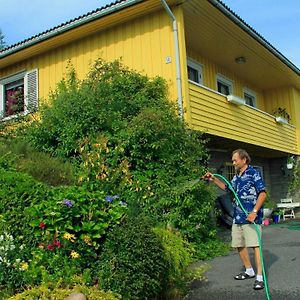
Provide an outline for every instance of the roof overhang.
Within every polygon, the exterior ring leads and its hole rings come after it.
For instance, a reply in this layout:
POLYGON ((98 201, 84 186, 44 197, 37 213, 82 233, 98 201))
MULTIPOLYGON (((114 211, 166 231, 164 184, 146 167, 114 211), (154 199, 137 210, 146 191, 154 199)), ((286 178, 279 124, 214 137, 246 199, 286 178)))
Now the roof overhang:
POLYGON ((300 70, 238 16, 220 1, 216 0, 198 1, 200 0, 187 0, 182 2, 184 12, 186 45, 187 49, 197 52, 213 61, 218 65, 231 72, 239 78, 251 83, 264 90, 278 88, 285 86, 294 86, 300 89, 300 70), (234 60, 238 57, 244 57, 246 61, 242 64, 237 64, 234 60))

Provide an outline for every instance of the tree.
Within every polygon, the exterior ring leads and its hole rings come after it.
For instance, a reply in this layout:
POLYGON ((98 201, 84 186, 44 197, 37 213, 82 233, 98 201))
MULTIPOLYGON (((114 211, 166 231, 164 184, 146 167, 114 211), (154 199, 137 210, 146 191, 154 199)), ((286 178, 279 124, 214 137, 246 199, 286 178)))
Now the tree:
POLYGON ((6 42, 5 44, 4 38, 5 38, 0 28, 0 50, 1 50, 6 47, 6 42))

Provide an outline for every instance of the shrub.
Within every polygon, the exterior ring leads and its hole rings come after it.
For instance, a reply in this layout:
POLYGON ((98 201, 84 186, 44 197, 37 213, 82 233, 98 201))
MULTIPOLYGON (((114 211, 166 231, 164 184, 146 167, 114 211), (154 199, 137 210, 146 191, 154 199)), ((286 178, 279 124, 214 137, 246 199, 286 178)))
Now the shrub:
POLYGON ((65 185, 69 185, 75 182, 73 167, 70 163, 59 158, 53 157, 44 152, 34 151, 26 141, 19 137, 20 138, 12 138, 1 141, 0 148, 1 157, 0 162, 0 166, 6 169, 10 168, 27 173, 36 179, 42 182, 52 186, 65 185))
POLYGON ((182 237, 179 232, 158 227, 154 229, 154 231, 161 241, 163 246, 166 259, 168 263, 168 280, 167 285, 164 290, 162 294, 163 299, 175 299, 174 293, 176 293, 177 297, 176 299, 182 299, 186 293, 187 289, 187 283, 185 279, 187 273, 187 269, 193 260, 193 254, 194 250, 192 246, 186 241, 182 237))
POLYGON ((33 240, 33 230, 28 225, 32 219, 29 216, 23 212, 32 205, 43 201, 48 198, 49 191, 47 187, 33 179, 32 177, 24 173, 17 172, 13 170, 0 169, 0 183, 1 187, 0 192, 0 233, 7 232, 22 243, 31 244, 33 240))
POLYGON ((111 231, 103 246, 103 250, 100 257, 99 264, 99 283, 102 288, 114 291, 122 295, 123 299, 155 299, 162 291, 166 287, 166 283, 168 276, 168 264, 161 241, 153 231, 148 219, 141 216, 135 218, 127 219, 125 223, 111 231))
POLYGON ((76 292, 78 293, 82 293, 90 300, 117 300, 121 298, 117 295, 110 292, 105 292, 94 287, 90 287, 80 284, 76 284, 78 285, 67 287, 51 287, 42 285, 38 287, 27 290, 13 296, 4 299, 11 300, 34 300, 38 299, 43 300, 60 300, 65 299, 69 295, 76 292))

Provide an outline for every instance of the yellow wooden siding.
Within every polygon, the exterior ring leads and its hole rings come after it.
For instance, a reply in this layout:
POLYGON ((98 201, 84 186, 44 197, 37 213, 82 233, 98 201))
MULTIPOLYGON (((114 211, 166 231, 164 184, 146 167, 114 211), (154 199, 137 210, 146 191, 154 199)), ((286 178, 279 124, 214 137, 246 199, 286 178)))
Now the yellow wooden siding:
POLYGON ((296 111, 294 111, 294 108, 293 104, 294 100, 298 98, 294 98, 293 89, 290 87, 285 87, 285 88, 278 89, 274 90, 269 90, 264 93, 264 96, 266 104, 266 111, 270 113, 273 113, 276 109, 280 108, 279 107, 287 109, 286 110, 289 114, 291 118, 291 123, 295 125, 296 117, 296 111))
POLYGON ((297 153, 297 140, 295 127, 290 125, 280 125, 276 123, 274 117, 260 111, 254 109, 248 106, 237 106, 227 102, 226 97, 212 91, 200 87, 194 84, 190 83, 189 88, 191 112, 191 126, 195 129, 203 131, 212 135, 218 136, 248 143, 259 146, 281 151, 293 153, 297 153))
POLYGON ((38 68, 39 72, 39 98, 47 98, 50 90, 55 88, 56 85, 62 78, 65 74, 69 59, 75 68, 79 78, 83 80, 89 69, 91 63, 100 57, 106 60, 111 61, 118 58, 122 58, 123 63, 131 68, 143 73, 151 77, 159 75, 166 79, 170 88, 170 98, 175 100, 177 96, 176 86, 174 80, 176 76, 174 48, 174 44, 172 30, 172 24, 169 17, 164 10, 160 11, 102 31, 38 55, 7 68, 0 70, 0 78, 11 75, 20 71, 38 68), (167 64, 165 60, 167 56, 171 57, 171 63, 167 64))
POLYGON ((265 109, 265 105, 262 91, 258 88, 250 83, 243 80, 238 76, 219 65, 215 63, 210 59, 199 54, 191 50, 188 50, 188 57, 193 59, 201 64, 203 68, 203 82, 204 86, 206 86, 211 89, 216 90, 217 88, 216 82, 217 74, 220 74, 233 81, 233 94, 242 98, 244 97, 244 88, 247 88, 256 93, 257 108, 264 111, 265 109))

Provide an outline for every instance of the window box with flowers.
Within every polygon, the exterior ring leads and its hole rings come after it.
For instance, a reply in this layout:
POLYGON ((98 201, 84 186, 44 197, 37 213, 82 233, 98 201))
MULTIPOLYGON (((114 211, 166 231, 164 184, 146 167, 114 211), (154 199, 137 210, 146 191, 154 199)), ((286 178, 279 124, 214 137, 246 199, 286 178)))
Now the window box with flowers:
POLYGON ((291 118, 289 114, 286 110, 286 108, 278 107, 273 113, 273 114, 275 117, 276 122, 280 124, 289 124, 291 120, 291 118))

